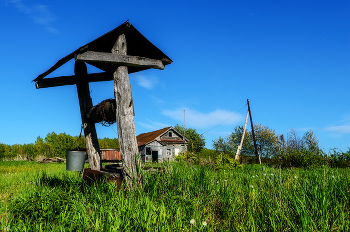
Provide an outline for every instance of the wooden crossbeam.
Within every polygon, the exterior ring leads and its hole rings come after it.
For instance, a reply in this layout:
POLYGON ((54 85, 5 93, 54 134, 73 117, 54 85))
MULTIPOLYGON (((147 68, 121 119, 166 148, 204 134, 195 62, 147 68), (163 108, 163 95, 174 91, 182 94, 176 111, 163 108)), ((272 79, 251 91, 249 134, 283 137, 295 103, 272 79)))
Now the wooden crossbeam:
POLYGON ((161 60, 153 59, 137 56, 133 56, 117 54, 108 53, 104 52, 86 51, 85 52, 78 54, 75 55, 75 61, 83 62, 96 63, 106 63, 119 65, 124 66, 133 66, 147 68, 164 69, 164 65, 162 61, 161 60))
MULTIPOLYGON (((73 76, 63 76, 51 78, 47 78, 39 80, 35 83, 37 89, 41 88, 45 88, 52 87, 68 85, 73 85, 77 83, 75 75, 71 75, 73 76)), ((105 72, 103 73, 99 73, 87 74, 86 77, 88 82, 92 82, 107 81, 113 80, 113 74, 105 72)))

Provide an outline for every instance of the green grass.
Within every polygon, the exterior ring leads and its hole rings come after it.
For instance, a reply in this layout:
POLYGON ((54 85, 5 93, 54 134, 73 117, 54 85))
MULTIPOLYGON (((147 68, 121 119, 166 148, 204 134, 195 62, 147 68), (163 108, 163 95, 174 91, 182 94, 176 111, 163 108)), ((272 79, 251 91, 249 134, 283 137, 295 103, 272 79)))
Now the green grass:
POLYGON ((326 167, 311 169, 274 169, 266 166, 254 165, 247 165, 242 168, 231 171, 215 171, 208 167, 190 165, 183 163, 173 163, 165 175, 147 174, 142 187, 132 192, 123 191, 116 192, 111 185, 100 185, 95 188, 91 188, 83 195, 81 191, 82 180, 78 173, 65 171, 65 164, 38 164, 31 162, 20 162, 0 162, 0 192, 1 196, 0 221, 0 231, 151 231, 346 231, 350 228, 349 169, 331 169, 326 167), (8 170, 13 172, 8 176, 8 170), (194 224, 189 223, 194 218, 194 224))

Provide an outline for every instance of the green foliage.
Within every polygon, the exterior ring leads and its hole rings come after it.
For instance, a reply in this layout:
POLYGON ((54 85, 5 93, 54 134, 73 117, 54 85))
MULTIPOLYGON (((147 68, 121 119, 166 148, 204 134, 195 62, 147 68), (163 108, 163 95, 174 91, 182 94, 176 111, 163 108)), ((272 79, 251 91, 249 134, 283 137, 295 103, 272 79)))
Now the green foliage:
POLYGON ((187 157, 185 153, 179 152, 179 153, 176 157, 175 155, 175 159, 174 157, 175 161, 179 162, 183 162, 186 161, 187 157))
MULTIPOLYGON (((79 174, 65 171, 65 164, 37 164, 33 162, 24 162, 17 168, 22 170, 0 178, 0 231, 287 231, 348 231, 350 227, 350 203, 348 193, 350 188, 349 177, 349 169, 333 169, 325 167, 310 169, 275 169, 265 165, 249 165, 231 170, 215 170, 208 166, 192 165, 185 163, 171 163, 171 169, 166 169, 166 173, 144 175, 143 186, 136 191, 116 191, 112 184, 102 184, 89 189, 83 194, 80 187, 85 184, 79 174), (38 172, 34 170, 22 171, 26 168, 32 168, 46 170, 45 172, 38 172)), ((0 167, 10 166, 11 162, 0 163, 0 167)), ((23 162, 12 162, 16 165, 23 162)))
POLYGON ((346 168, 350 167, 350 147, 349 150, 347 152, 343 152, 337 149, 331 149, 328 156, 328 163, 330 167, 335 167, 346 168))
POLYGON ((117 138, 110 139, 112 138, 106 138, 106 137, 102 139, 98 139, 100 148, 104 148, 117 149, 119 148, 119 143, 117 138))
MULTIPOLYGON (((65 158, 67 150, 71 150, 79 148, 85 148, 85 136, 80 136, 82 137, 68 135, 65 133, 56 134, 55 132, 51 132, 53 133, 48 133, 44 139, 38 136, 34 144, 27 144, 19 145, 21 144, 8 145, 0 143, 0 160, 7 159, 12 159, 19 156, 24 159, 28 156, 34 158, 38 156, 42 156, 50 158, 59 156, 57 157, 65 158)), ((109 139, 111 138, 104 138, 102 139, 98 139, 100 148, 119 148, 118 138, 109 139)))
MULTIPOLYGON (((259 124, 255 124, 254 129, 257 147, 261 157, 272 157, 277 152, 279 145, 278 140, 278 136, 275 131, 267 126, 263 126, 259 124)), ((228 136, 223 138, 221 137, 213 141, 213 146, 217 151, 233 155, 236 154, 237 149, 241 141, 242 135, 244 130, 243 126, 236 126, 233 132, 228 136)), ((251 156, 255 156, 255 150, 253 141, 252 132, 248 130, 246 131, 241 152, 242 155, 251 156)))
POLYGON ((190 128, 186 128, 184 132, 184 127, 177 124, 174 128, 176 130, 182 134, 183 135, 185 131, 185 137, 189 139, 190 141, 190 142, 187 147, 187 150, 191 152, 200 152, 205 146, 205 139, 203 135, 198 133, 196 130, 197 129, 190 128))
POLYGON ((235 158, 230 157, 229 155, 224 153, 220 153, 220 154, 216 156, 215 167, 217 169, 221 169, 230 170, 234 169, 238 167, 242 167, 242 165, 240 165, 239 161, 234 159, 235 158))
POLYGON ((316 137, 312 131, 306 131, 301 139, 295 130, 291 130, 287 135, 287 141, 284 140, 284 136, 282 134, 279 139, 280 141, 279 151, 274 155, 271 160, 271 164, 277 165, 283 167, 306 167, 317 166, 328 165, 328 158, 326 154, 319 148, 318 141, 316 137))
MULTIPOLYGON (((332 149, 328 155, 320 148, 318 140, 315 135, 311 130, 304 133, 304 134, 301 138, 295 130, 290 130, 287 135, 287 139, 282 135, 278 136, 275 131, 266 126, 255 124, 254 127, 258 151, 262 158, 262 162, 268 163, 275 166, 287 168, 294 167, 312 167, 326 165, 333 167, 350 167, 350 149, 346 153, 332 149)), ((240 143, 243 131, 243 126, 236 126, 233 132, 228 136, 223 138, 221 137, 213 141, 213 146, 217 152, 227 154, 232 157, 236 154, 237 148, 240 143)), ((245 135, 243 145, 241 152, 241 161, 244 163, 252 163, 256 162, 252 137, 252 133, 248 130, 245 135)))

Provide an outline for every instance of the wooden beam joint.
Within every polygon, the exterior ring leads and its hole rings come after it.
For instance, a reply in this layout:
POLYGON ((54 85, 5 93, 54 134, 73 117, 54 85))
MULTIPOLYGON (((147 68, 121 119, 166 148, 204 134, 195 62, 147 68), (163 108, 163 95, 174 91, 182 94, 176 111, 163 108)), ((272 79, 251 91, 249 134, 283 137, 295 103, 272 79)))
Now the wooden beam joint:
POLYGON ((89 51, 85 51, 83 52, 75 55, 75 61, 81 62, 98 63, 102 63, 115 64, 121 66, 131 66, 149 68, 161 69, 162 71, 164 68, 164 62, 166 65, 169 61, 165 59, 161 60, 146 58, 145 57, 125 55, 117 54, 102 52, 89 51))

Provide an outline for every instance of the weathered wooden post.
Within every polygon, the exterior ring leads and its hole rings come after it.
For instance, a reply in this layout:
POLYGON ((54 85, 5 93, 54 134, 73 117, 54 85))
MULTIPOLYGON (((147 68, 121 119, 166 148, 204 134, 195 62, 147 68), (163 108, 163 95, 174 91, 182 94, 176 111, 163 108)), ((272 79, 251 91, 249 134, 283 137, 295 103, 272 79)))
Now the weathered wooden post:
POLYGON ((165 65, 172 63, 171 59, 168 57, 148 40, 128 22, 126 22, 109 32, 89 43, 79 48, 70 54, 60 60, 48 70, 34 79, 37 88, 43 88, 76 84, 78 93, 81 116, 86 140, 87 151, 91 169, 100 170, 101 165, 98 142, 94 123, 99 121, 99 116, 93 116, 90 114, 97 111, 93 106, 89 91, 89 82, 107 81, 114 80, 114 92, 116 103, 116 119, 118 130, 119 144, 124 166, 123 172, 129 187, 132 187, 132 181, 138 177, 140 160, 138 157, 138 149, 136 138, 134 119, 134 107, 131 87, 128 74, 152 68, 160 69, 164 69, 165 65), (75 75, 50 78, 43 78, 67 62, 72 59, 75 59, 75 75), (104 71, 105 72, 88 74, 85 63, 92 65, 104 71))
MULTIPOLYGON (((114 93, 116 101, 116 117, 118 132, 118 138, 123 161, 124 168, 123 169, 124 178, 126 179, 128 187, 132 187, 133 181, 138 179, 139 175, 140 159, 138 156, 138 149, 136 137, 134 118, 134 110, 132 93, 128 75, 128 66, 120 66, 113 72, 114 82, 114 93)), ((127 42, 125 36, 124 31, 121 31, 114 46, 111 51, 112 54, 123 55, 127 55, 127 42)))
POLYGON ((97 135, 96 131, 95 124, 87 120, 87 112, 92 106, 93 108, 92 100, 90 96, 89 84, 87 81, 87 68, 85 62, 75 62, 75 68, 76 84, 79 101, 82 123, 84 132, 89 163, 91 169, 100 171, 101 167, 101 161, 100 152, 97 135))

